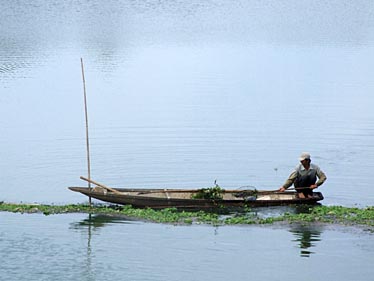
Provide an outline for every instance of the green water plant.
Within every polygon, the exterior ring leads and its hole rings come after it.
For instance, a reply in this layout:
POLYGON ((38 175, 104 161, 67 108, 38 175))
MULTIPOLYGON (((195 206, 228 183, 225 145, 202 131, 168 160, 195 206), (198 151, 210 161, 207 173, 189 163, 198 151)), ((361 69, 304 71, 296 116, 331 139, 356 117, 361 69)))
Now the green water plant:
POLYGON ((363 225, 370 226, 374 227, 374 207, 358 208, 352 208, 340 206, 318 206, 314 207, 310 207, 308 211, 304 213, 294 214, 285 213, 281 219, 291 222, 297 221, 300 222, 312 222, 335 223, 353 225, 363 225))
POLYGON ((220 187, 219 185, 215 185, 214 187, 198 189, 196 193, 192 194, 191 197, 193 199, 204 199, 217 200, 221 200, 223 199, 223 195, 225 191, 225 190, 220 187))
POLYGON ((239 225, 262 224, 272 224, 278 222, 284 222, 293 223, 297 222, 306 223, 323 223, 365 226, 374 231, 374 206, 365 208, 353 208, 338 206, 314 206, 303 208, 301 213, 286 213, 265 218, 261 218, 258 214, 249 208, 229 213, 222 213, 220 210, 216 212, 179 210, 175 208, 168 208, 157 210, 148 208, 142 209, 132 207, 129 205, 124 206, 100 204, 91 206, 84 204, 62 205, 19 204, 13 204, 0 202, 0 211, 28 214, 37 213, 48 215, 70 213, 79 213, 102 214, 130 219, 141 220, 161 223, 184 224, 239 225))

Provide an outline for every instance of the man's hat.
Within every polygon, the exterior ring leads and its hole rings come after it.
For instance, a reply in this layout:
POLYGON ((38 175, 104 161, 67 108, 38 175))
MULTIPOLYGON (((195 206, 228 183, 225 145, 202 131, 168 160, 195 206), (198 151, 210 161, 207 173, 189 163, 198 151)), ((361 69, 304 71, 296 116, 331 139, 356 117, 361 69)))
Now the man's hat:
POLYGON ((299 160, 302 161, 307 159, 311 160, 309 159, 311 158, 309 153, 305 152, 304 152, 300 155, 299 160))

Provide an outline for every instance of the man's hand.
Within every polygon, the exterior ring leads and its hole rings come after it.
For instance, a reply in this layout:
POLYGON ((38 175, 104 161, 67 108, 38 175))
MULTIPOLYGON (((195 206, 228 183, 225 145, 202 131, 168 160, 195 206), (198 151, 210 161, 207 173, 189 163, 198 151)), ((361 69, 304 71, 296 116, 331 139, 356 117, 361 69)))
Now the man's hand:
POLYGON ((279 192, 284 192, 286 190, 282 185, 279 189, 279 192))
POLYGON ((311 189, 315 189, 319 187, 315 184, 314 184, 310 186, 311 189))

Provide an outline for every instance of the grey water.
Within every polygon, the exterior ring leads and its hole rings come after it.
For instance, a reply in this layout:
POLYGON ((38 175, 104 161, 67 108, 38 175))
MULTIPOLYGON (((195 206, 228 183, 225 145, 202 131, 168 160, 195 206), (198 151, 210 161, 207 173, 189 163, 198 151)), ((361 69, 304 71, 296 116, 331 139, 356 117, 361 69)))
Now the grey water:
POLYGON ((0 226, 1 274, 4 280, 90 280, 226 280, 260 279, 273 280, 297 280, 301 277, 305 280, 370 280, 373 273, 374 251, 374 242, 373 235, 350 229, 331 229, 327 226, 316 226, 310 227, 298 225, 279 228, 273 226, 250 227, 177 226, 129 221, 100 216, 90 216, 85 214, 44 216, 35 214, 28 215, 0 213, 0 226))
MULTIPOLYGON (((84 61, 88 106, 92 178, 109 186, 128 187, 197 188, 212 186, 215 180, 223 188, 253 187, 270 190, 279 188, 298 161, 299 154, 306 150, 327 175, 328 181, 318 189, 326 196, 322 204, 365 207, 374 205, 371 171, 374 167, 374 8, 373 1, 301 1, 289 0, 273 1, 237 0, 183 1, 150 0, 16 1, 3 0, 0 5, 0 201, 55 204, 85 203, 87 199, 68 190, 68 186, 85 185, 78 177, 87 173, 83 92, 80 58, 84 61)), ((273 280, 296 279, 302 274, 306 279, 363 280, 372 273, 372 235, 366 232, 329 229, 238 227, 173 226, 121 221, 110 222, 96 228, 97 220, 84 215, 44 216, 0 213, 0 230, 1 268, 2 278, 18 280, 24 275, 36 280, 58 279, 69 273, 73 279, 102 280, 107 276, 130 280, 207 279, 266 277, 273 280)))

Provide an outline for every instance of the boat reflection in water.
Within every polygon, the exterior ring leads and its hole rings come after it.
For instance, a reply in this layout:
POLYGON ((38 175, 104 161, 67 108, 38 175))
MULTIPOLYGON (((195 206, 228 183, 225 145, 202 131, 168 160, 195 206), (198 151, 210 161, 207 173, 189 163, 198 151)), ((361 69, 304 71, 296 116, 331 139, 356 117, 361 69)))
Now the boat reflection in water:
POLYGON ((71 229, 77 229, 75 230, 82 229, 80 230, 87 229, 91 231, 109 224, 127 224, 131 222, 129 221, 132 221, 127 218, 115 216, 105 215, 95 215, 89 214, 87 218, 77 222, 71 224, 71 229))
POLYGON ((315 253, 315 252, 310 250, 311 248, 316 247, 317 243, 317 242, 321 241, 320 237, 323 230, 321 226, 309 226, 301 225, 297 224, 299 225, 293 225, 291 229, 289 230, 293 235, 294 233, 295 238, 292 242, 297 242, 300 249, 300 256, 303 257, 311 257, 309 256, 315 253))

